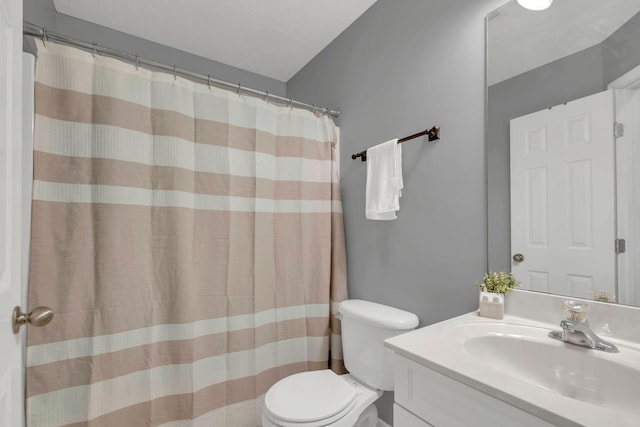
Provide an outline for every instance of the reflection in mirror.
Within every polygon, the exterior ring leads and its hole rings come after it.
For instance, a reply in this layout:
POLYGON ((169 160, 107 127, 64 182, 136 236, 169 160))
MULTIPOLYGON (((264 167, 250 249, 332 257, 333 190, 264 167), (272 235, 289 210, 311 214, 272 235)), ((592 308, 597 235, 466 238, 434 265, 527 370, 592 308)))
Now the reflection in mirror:
POLYGON ((640 2, 636 0, 555 0, 549 9, 535 12, 524 8, 512 0, 487 16, 488 59, 487 64, 487 138, 489 230, 488 264, 491 271, 511 270, 525 289, 640 306, 640 2))

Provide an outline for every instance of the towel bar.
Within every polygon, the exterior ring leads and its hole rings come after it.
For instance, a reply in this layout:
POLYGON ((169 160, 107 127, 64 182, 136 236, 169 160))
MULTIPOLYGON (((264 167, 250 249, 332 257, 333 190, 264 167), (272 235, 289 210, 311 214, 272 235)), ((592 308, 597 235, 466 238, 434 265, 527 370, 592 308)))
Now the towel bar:
MULTIPOLYGON (((428 135, 428 141, 440 140, 440 126, 433 126, 433 127, 424 131, 402 138, 397 140, 399 144, 403 142, 407 141, 423 136, 428 135)), ((352 154, 351 158, 355 160, 359 157, 361 158, 361 161, 366 161, 367 157, 366 156, 367 151, 365 150, 358 153, 352 154)))

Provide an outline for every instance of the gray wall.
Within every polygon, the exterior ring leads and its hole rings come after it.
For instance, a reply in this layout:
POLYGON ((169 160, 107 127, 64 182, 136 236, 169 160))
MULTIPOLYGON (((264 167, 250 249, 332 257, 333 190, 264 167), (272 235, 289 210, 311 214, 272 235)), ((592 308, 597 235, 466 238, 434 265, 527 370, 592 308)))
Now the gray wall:
POLYGON ((286 96, 286 86, 283 82, 233 67, 176 49, 104 27, 65 15, 56 13, 52 0, 24 0, 24 20, 58 33, 126 52, 137 54, 142 57, 170 65, 175 64, 181 68, 204 74, 209 74, 223 80, 240 83, 244 86, 282 96, 286 96))
POLYGON ((602 43, 603 49, 604 77, 607 84, 615 80, 640 64, 640 13, 637 14, 607 39, 602 43))
POLYGON ((602 43, 494 85, 488 89, 488 189, 488 256, 489 270, 511 270, 510 236, 509 137, 509 121, 514 118, 569 101, 591 95, 606 90, 608 84, 640 64, 640 14, 637 14, 602 43))
MULTIPOLYGON (((300 100, 338 108, 342 115, 337 122, 341 127, 341 185, 347 243, 349 296, 386 304, 415 312, 423 326, 477 309, 477 291, 474 285, 485 271, 487 262, 484 113, 485 93, 485 15, 505 1, 501 0, 380 0, 287 83, 288 95, 300 100), (431 143, 418 139, 403 144, 404 187, 398 219, 394 221, 369 221, 364 216, 366 164, 350 158, 351 154, 387 140, 423 130, 436 124, 442 127, 442 140, 431 143)), ((390 423, 392 394, 388 392, 378 404, 381 417, 390 423)))

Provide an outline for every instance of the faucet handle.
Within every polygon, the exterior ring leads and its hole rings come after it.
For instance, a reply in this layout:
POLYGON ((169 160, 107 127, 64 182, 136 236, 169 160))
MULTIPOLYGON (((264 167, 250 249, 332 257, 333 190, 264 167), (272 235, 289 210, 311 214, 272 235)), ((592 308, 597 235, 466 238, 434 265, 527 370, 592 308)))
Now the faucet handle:
POLYGON ((564 311, 568 314, 568 319, 577 322, 583 322, 586 320, 588 309, 589 311, 589 305, 585 303, 573 300, 567 300, 562 303, 563 312, 564 311))

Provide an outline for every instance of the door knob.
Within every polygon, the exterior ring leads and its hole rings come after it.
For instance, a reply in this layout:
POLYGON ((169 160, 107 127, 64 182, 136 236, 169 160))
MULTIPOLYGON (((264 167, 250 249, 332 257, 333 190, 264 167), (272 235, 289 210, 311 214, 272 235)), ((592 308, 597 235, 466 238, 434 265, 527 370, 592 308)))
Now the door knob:
POLYGON ((22 313, 19 306, 16 306, 13 311, 12 320, 12 328, 14 333, 17 334, 21 326, 27 322, 31 325, 37 327, 45 326, 52 320, 54 313, 49 307, 43 306, 36 307, 29 314, 22 313))
POLYGON ((518 262, 518 263, 524 261, 525 258, 523 254, 518 253, 514 255, 513 256, 513 261, 518 262))

